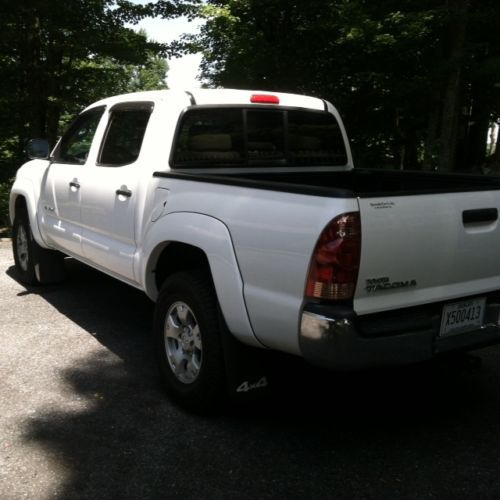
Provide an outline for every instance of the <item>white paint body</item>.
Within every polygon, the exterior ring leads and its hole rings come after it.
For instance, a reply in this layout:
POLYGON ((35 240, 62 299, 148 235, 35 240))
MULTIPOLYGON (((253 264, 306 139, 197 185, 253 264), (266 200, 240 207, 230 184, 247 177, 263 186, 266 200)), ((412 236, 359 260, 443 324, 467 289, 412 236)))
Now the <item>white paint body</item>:
MULTIPOLYGON (((155 171, 168 172, 171 147, 179 116, 192 103, 185 92, 159 91, 109 98, 93 105, 107 107, 127 101, 151 101, 155 105, 136 163, 118 168, 98 167, 96 160, 108 118, 108 111, 104 112, 85 165, 62 165, 39 160, 28 162, 19 170, 11 195, 11 215, 13 220, 16 198, 21 195, 26 199, 35 239, 44 247, 57 249, 144 291, 155 301, 158 292, 153 274, 158 256, 171 241, 187 243, 204 251, 208 259, 221 309, 231 332, 244 343, 299 354, 299 331, 305 284, 311 255, 320 233, 333 218, 342 213, 360 211, 362 228, 362 257, 354 308, 359 315, 485 292, 499 288, 500 261, 496 256, 500 241, 497 223, 466 229, 459 223, 462 210, 500 206, 499 192, 394 197, 391 209, 375 210, 368 199, 326 197, 152 176, 155 171), (415 279, 419 286, 369 295, 364 288, 365 280, 388 275, 392 281, 415 279), (115 191, 120 188, 127 188, 134 194, 129 198, 119 197, 115 191), (69 182, 78 182, 80 190, 71 189, 69 182)), ((252 91, 198 90, 193 92, 197 104, 248 104, 252 91)), ((280 105, 323 110, 326 103, 316 98, 274 93, 280 97, 280 105)), ((347 145, 347 138, 337 111, 328 102, 328 110, 337 116, 347 145)), ((249 171, 287 171, 281 167, 253 168, 249 171)), ((348 163, 342 170, 353 168, 348 144, 348 163)), ((332 167, 317 167, 306 170, 334 171, 332 167)), ((219 169, 230 176, 231 170, 219 169)))
POLYGON ((385 202, 392 203, 391 208, 378 209, 371 206, 381 199, 360 199, 360 209, 362 217, 362 246, 361 265, 354 304, 357 314, 364 314, 452 299, 498 290, 500 283, 500 260, 497 255, 500 244, 500 232, 497 220, 491 223, 462 224, 462 213, 466 210, 496 208, 500 211, 500 191, 487 192, 476 192, 390 197, 384 198, 385 202), (388 276, 391 282, 417 280, 417 286, 404 289, 387 290, 378 294, 368 293, 364 285, 367 279, 388 276))

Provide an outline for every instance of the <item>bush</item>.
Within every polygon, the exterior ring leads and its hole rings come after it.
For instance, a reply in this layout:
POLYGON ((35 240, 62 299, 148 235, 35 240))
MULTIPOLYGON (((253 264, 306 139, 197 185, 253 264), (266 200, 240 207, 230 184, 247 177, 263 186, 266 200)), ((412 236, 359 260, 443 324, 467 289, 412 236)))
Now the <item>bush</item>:
POLYGON ((6 228, 10 228, 9 209, 9 199, 10 191, 12 184, 12 180, 0 183, 0 236, 5 236, 6 228))

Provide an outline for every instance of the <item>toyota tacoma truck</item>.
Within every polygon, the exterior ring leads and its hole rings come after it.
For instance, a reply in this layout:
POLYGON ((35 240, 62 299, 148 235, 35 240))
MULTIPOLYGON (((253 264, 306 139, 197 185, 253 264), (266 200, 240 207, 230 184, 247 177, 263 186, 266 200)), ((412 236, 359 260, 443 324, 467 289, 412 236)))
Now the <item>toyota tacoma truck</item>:
POLYGON ((33 139, 27 149, 31 159, 18 170, 10 198, 15 264, 20 278, 25 284, 49 283, 63 279, 65 258, 72 257, 145 292, 155 302, 154 341, 162 376, 171 396, 187 407, 201 412, 217 406, 229 392, 243 395, 267 390, 270 378, 260 356, 273 350, 291 354, 326 368, 347 370, 418 362, 446 352, 473 349, 500 342, 500 230, 499 226, 500 180, 471 175, 355 169, 342 119, 332 104, 319 98, 272 92, 200 89, 192 92, 156 91, 116 96, 94 103, 80 114, 52 150, 44 139, 33 139))

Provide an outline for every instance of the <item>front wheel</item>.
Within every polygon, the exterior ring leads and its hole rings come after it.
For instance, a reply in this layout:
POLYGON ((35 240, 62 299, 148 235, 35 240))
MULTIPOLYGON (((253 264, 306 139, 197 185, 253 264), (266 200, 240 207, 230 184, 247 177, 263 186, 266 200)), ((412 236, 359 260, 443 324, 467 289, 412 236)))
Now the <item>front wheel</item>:
POLYGON ((169 277, 161 288, 156 307, 154 323, 155 348, 157 353, 162 378, 168 392, 179 404, 192 411, 199 413, 211 413, 223 403, 225 394, 225 374, 223 352, 220 334, 220 324, 216 296, 209 276, 200 272, 181 272, 169 277))
POLYGON ((37 283, 35 268, 34 247, 34 242, 31 231, 28 215, 25 210, 21 210, 16 215, 13 226, 13 238, 12 240, 15 266, 22 282, 29 285, 37 283))
POLYGON ((15 265, 16 269, 21 281, 27 285, 46 284, 59 282, 63 280, 65 276, 64 255, 56 251, 43 248, 37 243, 33 237, 27 210, 23 208, 19 208, 14 219, 12 240, 15 265))

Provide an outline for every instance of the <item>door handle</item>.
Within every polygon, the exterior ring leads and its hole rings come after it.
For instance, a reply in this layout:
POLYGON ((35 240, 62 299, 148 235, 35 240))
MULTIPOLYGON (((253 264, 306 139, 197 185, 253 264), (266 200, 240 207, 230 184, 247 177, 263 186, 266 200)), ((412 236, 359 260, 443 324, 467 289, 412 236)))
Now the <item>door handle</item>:
POLYGON ((490 223, 495 222, 498 218, 498 208, 487 208, 483 209, 464 210, 462 216, 464 224, 477 223, 490 223))
POLYGON ((131 197, 132 195, 132 191, 128 189, 125 189, 121 188, 116 190, 116 195, 119 195, 127 197, 131 197))
POLYGON ((69 185, 71 188, 80 189, 80 184, 76 181, 71 181, 69 184, 69 185))

